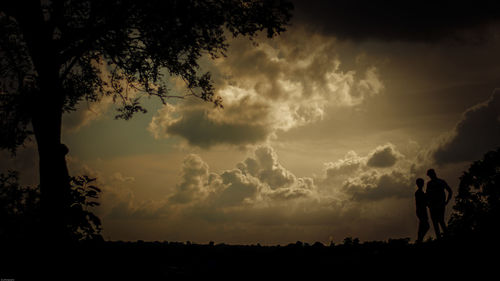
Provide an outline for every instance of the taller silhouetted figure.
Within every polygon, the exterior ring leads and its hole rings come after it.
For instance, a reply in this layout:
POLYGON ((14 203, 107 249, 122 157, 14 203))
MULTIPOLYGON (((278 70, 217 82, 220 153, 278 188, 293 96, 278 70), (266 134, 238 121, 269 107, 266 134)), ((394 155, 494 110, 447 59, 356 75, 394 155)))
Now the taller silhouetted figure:
POLYGON ((452 196, 452 191, 448 184, 443 180, 438 178, 434 169, 430 169, 427 171, 427 175, 431 180, 427 184, 426 192, 430 214, 433 225, 437 239, 441 238, 441 233, 440 226, 443 233, 446 233, 447 229, 444 219, 445 215, 445 209, 452 196), (448 196, 445 195, 445 189, 448 193, 448 196))

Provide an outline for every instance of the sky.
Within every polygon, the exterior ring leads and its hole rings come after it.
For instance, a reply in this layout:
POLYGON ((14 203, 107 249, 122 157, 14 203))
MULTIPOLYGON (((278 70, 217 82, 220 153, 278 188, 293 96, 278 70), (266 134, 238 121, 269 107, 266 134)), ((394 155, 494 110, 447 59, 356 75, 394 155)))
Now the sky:
MULTIPOLYGON (((456 191, 460 176, 472 162, 500 145, 500 26, 498 9, 489 2, 399 5, 375 4, 371 1, 296 1, 292 21, 286 32, 272 39, 260 35, 252 42, 245 38, 229 38, 227 57, 218 59, 202 58, 201 68, 212 73, 217 94, 223 98, 224 110, 196 99, 170 100, 163 106, 159 100, 142 98, 148 113, 137 115, 130 121, 115 120, 116 111, 111 99, 104 98, 99 104, 80 103, 78 111, 65 115, 63 122, 63 141, 69 148, 68 163, 71 174, 93 176, 102 190, 101 205, 94 211, 102 218, 104 238, 109 240, 184 241, 208 243, 283 245, 297 241, 331 243, 339 243, 346 237, 357 237, 363 241, 408 237, 415 240, 417 229, 414 200, 415 181, 419 176, 427 181, 426 170, 432 168, 456 191)), ((1 161, 0 168, 17 168, 26 183, 37 183, 37 164, 35 147, 32 142, 19 152, 17 158, 1 161)), ((187 90, 177 78, 168 80, 172 93, 185 94, 187 90)), ((449 218, 452 206, 446 209, 449 218)))

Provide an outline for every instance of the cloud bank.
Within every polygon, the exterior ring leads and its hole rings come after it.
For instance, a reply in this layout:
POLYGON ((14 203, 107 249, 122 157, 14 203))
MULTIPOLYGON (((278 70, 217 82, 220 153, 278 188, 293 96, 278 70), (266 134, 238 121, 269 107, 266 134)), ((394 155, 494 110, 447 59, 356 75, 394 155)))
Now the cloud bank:
POLYGON ((462 115, 461 119, 452 130, 448 132, 436 142, 434 146, 430 151, 430 155, 437 164, 446 164, 469 161, 474 161, 479 159, 487 152, 496 148, 500 145, 500 90, 496 89, 489 99, 466 110, 462 115))
MULTIPOLYGON (((385 144, 362 157, 351 151, 342 159, 325 164, 325 169, 314 177, 299 177, 281 164, 275 150, 269 146, 259 146, 251 154, 232 169, 216 172, 212 171, 209 166, 199 155, 191 154, 186 156, 181 167, 180 179, 170 194, 165 197, 147 201, 138 201, 132 192, 109 187, 103 203, 107 208, 102 214, 107 226, 112 228, 124 221, 138 220, 145 224, 156 225, 155 234, 166 239, 182 238, 200 241, 223 239, 227 243, 274 243, 293 242, 297 240, 328 242, 329 236, 340 240, 351 233, 366 239, 378 239, 413 234, 413 220, 407 221, 413 213, 413 178, 408 159, 397 151, 393 144, 385 144), (398 155, 398 160, 390 167, 374 167, 367 164, 373 156, 387 149, 398 155), (193 225, 198 225, 196 233, 191 232, 193 225)), ((120 239, 130 239, 126 233, 120 232, 120 239)), ((119 179, 127 179, 120 174, 119 179)))
POLYGON ((314 34, 306 35, 304 30, 298 29, 273 40, 262 39, 256 46, 244 39, 234 39, 226 58, 206 62, 206 68, 213 73, 217 91, 224 101, 224 110, 215 110, 209 105, 190 100, 172 105, 167 105, 158 111, 147 128, 156 139, 176 136, 186 140, 189 145, 207 148, 218 144, 243 145, 260 143, 269 138, 279 131, 285 131, 322 120, 330 107, 357 107, 367 99, 380 93, 384 87, 375 66, 366 66, 360 70, 344 70, 336 52, 336 43, 335 39, 314 34))

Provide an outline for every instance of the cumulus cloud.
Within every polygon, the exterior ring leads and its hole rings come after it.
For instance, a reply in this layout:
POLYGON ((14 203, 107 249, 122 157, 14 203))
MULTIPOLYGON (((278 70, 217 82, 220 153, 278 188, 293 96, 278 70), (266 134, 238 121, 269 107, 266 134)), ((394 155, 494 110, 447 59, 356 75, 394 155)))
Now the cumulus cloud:
POLYGON ((218 207, 230 206, 235 204, 260 202, 276 199, 292 199, 309 196, 315 187, 313 180, 309 178, 302 178, 296 176, 282 166, 278 161, 275 151, 270 147, 265 146, 255 149, 254 155, 237 164, 235 169, 225 171, 219 174, 209 172, 209 167, 198 155, 192 154, 185 158, 182 169, 182 179, 170 201, 174 203, 187 203, 204 201, 218 207))
POLYGON ((344 182, 344 188, 347 193, 352 195, 353 200, 372 201, 394 197, 399 198, 406 198, 410 197, 413 184, 413 177, 400 171, 393 171, 386 173, 382 173, 374 171, 366 172, 357 177, 350 178, 344 182))
POLYGON ((412 162, 408 160, 400 161, 401 163, 397 165, 398 158, 404 160, 405 156, 399 152, 393 144, 388 143, 384 145, 379 146, 365 156, 360 156, 353 151, 348 152, 343 159, 325 164, 325 176, 318 184, 324 189, 335 189, 336 195, 346 200, 367 201, 376 201, 389 198, 402 198, 412 196, 411 191, 413 184, 414 171, 412 169, 412 162), (380 168, 391 168, 389 169, 378 169, 380 168))
POLYGON ((263 196, 267 196, 273 199, 292 199, 310 196, 315 188, 316 188, 314 182, 311 178, 303 177, 298 177, 282 166, 279 162, 275 150, 268 146, 256 148, 254 153, 254 157, 249 157, 244 161, 238 164, 237 166, 246 176, 256 178, 263 186, 261 190, 263 196))
POLYGON ((322 173, 314 178, 298 176, 280 163, 278 153, 271 146, 260 146, 233 168, 215 173, 199 155, 190 154, 185 157, 180 168, 179 182, 165 195, 149 199, 138 195, 141 191, 136 188, 137 178, 121 171, 102 173, 83 164, 77 159, 71 159, 70 167, 74 174, 85 174, 98 179, 97 186, 103 190, 100 200, 102 204, 95 210, 103 222, 106 236, 115 239, 186 239, 205 242, 215 240, 231 243, 241 242, 284 243, 298 240, 327 242, 331 235, 340 240, 349 235, 356 235, 363 239, 384 239, 398 235, 411 235, 414 225, 407 220, 413 213, 411 202, 413 194, 413 175, 403 154, 393 166, 382 169, 368 165, 369 159, 382 148, 391 147, 393 155, 401 154, 394 145, 386 144, 362 155, 350 150, 343 158, 327 163, 322 173))
POLYGON ((167 105, 154 116, 148 128, 155 138, 166 138, 174 135, 183 138, 191 145, 206 148, 219 144, 244 145, 262 142, 272 136, 278 131, 284 131, 322 120, 329 108, 360 106, 366 99, 378 94, 383 90, 384 86, 380 79, 376 66, 366 66, 356 70, 344 70, 336 52, 337 45, 335 39, 313 34, 305 34, 305 30, 297 29, 272 40, 262 39, 256 47, 245 39, 236 39, 232 42, 226 58, 206 62, 205 68, 213 73, 217 94, 223 98, 225 109, 216 111, 208 105, 198 104, 188 100, 174 105, 167 105))
POLYGON ((220 193, 215 195, 215 203, 219 206, 223 206, 232 205, 244 202, 248 202, 254 198, 257 192, 260 188, 260 182, 254 178, 245 176, 241 171, 242 170, 234 169, 232 170, 223 172, 221 175, 222 182, 225 186, 220 193))
POLYGON ((192 154, 187 156, 184 160, 182 167, 182 179, 181 183, 177 187, 177 191, 175 195, 170 198, 172 202, 179 203, 185 203, 189 202, 205 197, 209 191, 208 176, 209 176, 208 165, 197 155, 192 154))
POLYGON ((497 148, 500 144, 500 90, 497 89, 487 101, 478 104, 466 110, 463 114, 461 119, 450 132, 447 133, 435 143, 434 147, 430 149, 430 154, 433 160, 438 164, 444 164, 461 162, 466 161, 473 161, 481 158, 483 154, 490 150, 497 148))
POLYGON ((370 155, 367 162, 367 165, 373 167, 392 167, 401 156, 401 154, 397 152, 392 144, 388 144, 386 145, 377 147, 370 155))
POLYGON ((349 151, 344 157, 343 159, 340 159, 334 162, 329 162, 324 164, 324 177, 323 181, 324 185, 329 186, 341 186, 346 179, 350 176, 360 172, 362 167, 364 166, 365 158, 361 157, 354 151, 349 151))
POLYGON ((271 147, 264 146, 256 149, 253 154, 237 164, 235 168, 217 173, 211 172, 209 166, 199 155, 193 154, 186 156, 182 164, 180 180, 171 194, 164 198, 146 201, 138 201, 130 188, 123 188, 123 183, 131 182, 135 178, 124 176, 120 173, 116 173, 108 178, 84 165, 85 174, 98 177, 104 192, 103 199, 105 208, 101 209, 100 213, 107 219, 140 218, 164 218, 172 216, 179 216, 194 215, 212 219, 227 216, 227 210, 232 210, 232 215, 237 215, 239 209, 245 206, 253 210, 259 206, 271 206, 278 202, 297 202, 303 199, 314 199, 316 187, 313 179, 306 177, 297 177, 279 163, 276 153, 271 147))
MULTIPOLYGON (((378 147, 362 156, 352 150, 342 158, 325 164, 324 172, 313 178, 296 175, 281 164, 277 153, 271 146, 259 146, 242 161, 236 164, 234 168, 216 172, 197 154, 188 154, 182 163, 179 181, 171 191, 164 196, 148 200, 139 200, 131 184, 134 178, 118 172, 107 177, 93 172, 101 181, 99 186, 104 188, 101 206, 99 212, 110 234, 114 228, 123 229, 122 223, 148 225, 155 226, 151 233, 162 233, 160 239, 190 239, 200 241, 210 241, 216 238, 227 243, 272 242, 280 242, 312 239, 325 242, 332 235, 339 239, 352 235, 367 239, 385 239, 386 234, 392 236, 412 231, 413 223, 407 224, 408 217, 413 215, 411 202, 414 189, 411 169, 403 155, 394 165, 386 169, 369 166, 368 161, 373 153, 382 150, 378 147)), ((125 232, 119 231, 117 238, 133 239, 125 232)), ((392 147, 394 154, 399 153, 395 146, 388 144, 380 147, 392 147)), ((149 236, 144 233, 137 237, 144 239, 149 236)))

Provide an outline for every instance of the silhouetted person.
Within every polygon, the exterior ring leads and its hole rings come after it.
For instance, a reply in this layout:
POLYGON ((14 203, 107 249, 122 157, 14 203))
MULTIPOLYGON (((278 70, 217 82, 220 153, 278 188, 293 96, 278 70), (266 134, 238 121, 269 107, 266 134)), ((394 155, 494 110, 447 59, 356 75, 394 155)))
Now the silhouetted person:
POLYGON ((445 215, 445 208, 447 204, 450 200, 452 196, 452 190, 444 180, 438 178, 434 169, 430 169, 427 171, 427 175, 431 180, 427 184, 426 192, 430 214, 434 229, 436 234, 436 238, 438 239, 441 237, 441 233, 440 226, 443 233, 446 233, 447 229, 444 219, 445 215), (445 195, 445 189, 448 193, 448 196, 445 195))
POLYGON ((428 220, 428 216, 427 209, 428 204, 427 195, 423 192, 424 181, 421 177, 416 180, 417 189, 415 193, 416 214, 419 220, 418 231, 418 237, 416 241, 417 243, 421 243, 426 234, 430 227, 428 220))

